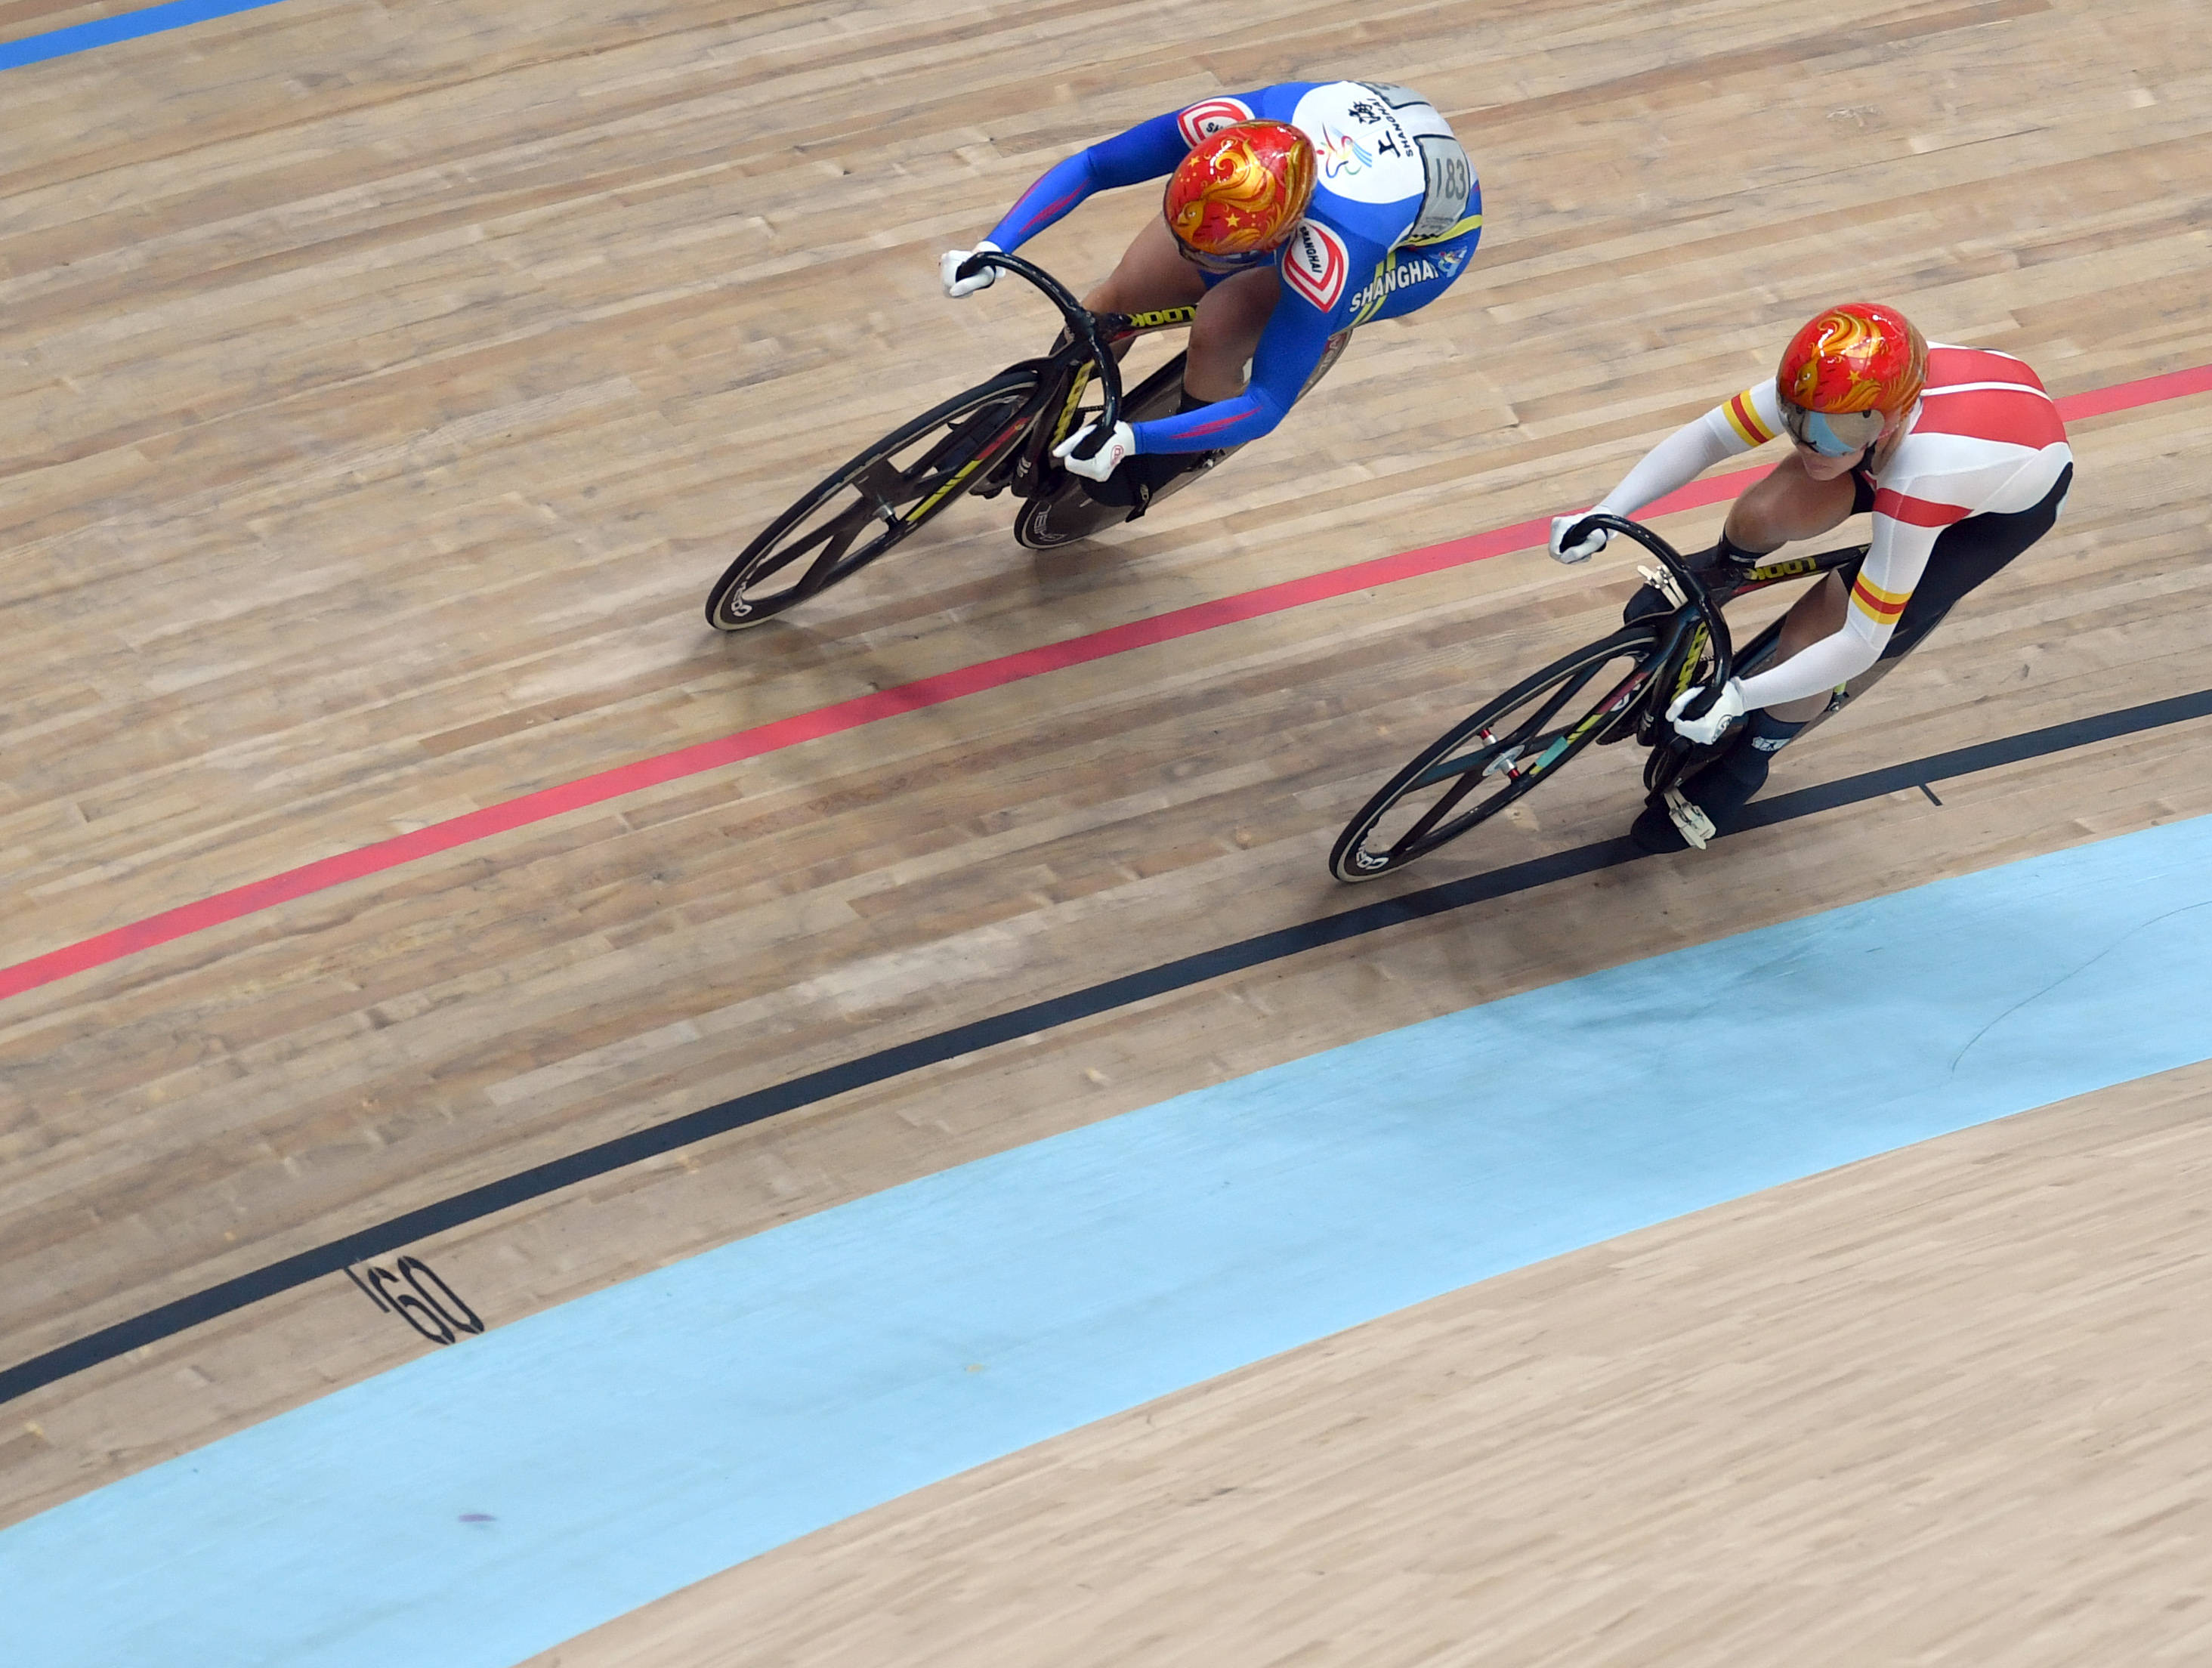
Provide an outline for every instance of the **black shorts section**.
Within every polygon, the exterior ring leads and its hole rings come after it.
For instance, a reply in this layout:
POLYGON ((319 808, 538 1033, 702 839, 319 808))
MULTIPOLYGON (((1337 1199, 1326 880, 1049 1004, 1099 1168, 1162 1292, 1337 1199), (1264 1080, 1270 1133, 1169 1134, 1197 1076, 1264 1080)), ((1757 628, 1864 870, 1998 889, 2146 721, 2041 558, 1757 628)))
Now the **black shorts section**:
MULTIPOLYGON (((1953 525, 1938 537, 1920 582, 1911 594, 1880 658, 1891 661, 1908 652, 1941 622, 1956 603, 2039 540, 2051 530, 2070 485, 2074 466, 2069 463, 2043 500, 2027 511, 2003 514, 1975 515, 1953 525)), ((1855 561, 1841 569, 1846 586, 1856 582, 1859 564, 1855 561)), ((1862 486, 1861 490, 1871 503, 1871 492, 1862 486)))

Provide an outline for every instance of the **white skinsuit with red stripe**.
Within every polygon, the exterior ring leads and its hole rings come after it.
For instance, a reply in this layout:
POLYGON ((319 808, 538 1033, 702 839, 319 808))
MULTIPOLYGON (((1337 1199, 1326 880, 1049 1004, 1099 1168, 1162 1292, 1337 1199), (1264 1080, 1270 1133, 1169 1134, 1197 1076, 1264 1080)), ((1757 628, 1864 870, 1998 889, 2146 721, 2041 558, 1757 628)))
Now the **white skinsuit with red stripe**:
MULTIPOLYGON (((1876 472, 1871 545, 1853 589, 1844 628, 1775 668, 1743 681, 1747 707, 1771 707, 1837 688, 1876 663, 1945 529, 1973 515, 2022 513, 2041 503, 2073 458, 2057 410, 2033 371, 2020 359, 1986 350, 1931 344, 1927 382, 1900 441, 1876 472)), ((1656 446, 1595 509, 1625 517, 1693 479, 1705 470, 1775 438, 1784 430, 1776 383, 1771 379, 1715 408, 1656 446)))

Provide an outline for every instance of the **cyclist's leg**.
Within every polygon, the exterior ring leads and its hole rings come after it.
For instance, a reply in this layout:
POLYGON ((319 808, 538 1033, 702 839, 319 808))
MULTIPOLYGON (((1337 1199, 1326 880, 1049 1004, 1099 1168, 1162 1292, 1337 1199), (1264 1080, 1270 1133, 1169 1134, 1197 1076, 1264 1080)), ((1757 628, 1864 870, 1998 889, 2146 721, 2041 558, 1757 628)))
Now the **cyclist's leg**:
POLYGON ((1191 409, 1234 398, 1245 391, 1249 367, 1282 289, 1282 281, 1278 270, 1270 266, 1230 275, 1212 284, 1200 304, 1189 336, 1184 387, 1191 409))
MULTIPOLYGON (((1280 288, 1279 274, 1272 267, 1230 275, 1207 274, 1182 258, 1164 221, 1152 221, 1133 239, 1115 273, 1084 299, 1092 310, 1136 311, 1197 302, 1197 312, 1188 340, 1179 415, 1238 395, 1245 386, 1247 367, 1280 288)), ((1212 454, 1197 452, 1142 454, 1128 461, 1105 482, 1085 483, 1084 491, 1098 501, 1121 506, 1146 502, 1177 475, 1205 466, 1212 454)))
MULTIPOLYGON (((1763 670, 1778 667, 1813 645, 1832 636, 1844 627, 1850 587, 1856 574, 1856 562, 1849 571, 1831 572, 1798 599, 1784 616, 1778 643, 1763 670)), ((1779 704, 1769 710, 1781 721, 1802 725, 1817 715, 1826 706, 1829 697, 1824 694, 1779 704)))
MULTIPOLYGON (((1826 533, 1850 515, 1870 512, 1875 494, 1871 477, 1856 468, 1841 477, 1820 478, 1809 476, 1800 458, 1794 455, 1740 496, 1731 509, 1717 544, 1686 555, 1686 564, 1700 575, 1730 563, 1749 567, 1784 543, 1826 533)), ((1622 612, 1625 623, 1671 610, 1673 605, 1658 588, 1647 583, 1634 593, 1622 612)), ((1804 644, 1802 640, 1785 646, 1779 653, 1793 653, 1804 644)))
POLYGON ((1205 274, 1181 256, 1164 219, 1153 215, 1132 241, 1112 273, 1083 297, 1083 305, 1092 312, 1141 312, 1199 302, 1206 293, 1205 274))
MULTIPOLYGON (((1270 267, 1230 275, 1212 283, 1200 303, 1188 336, 1182 393, 1175 411, 1180 415, 1243 393, 1248 368, 1281 288, 1279 273, 1270 267)), ((1142 453, 1125 464, 1108 488, 1148 502, 1179 476, 1206 467, 1215 454, 1202 451, 1142 453)), ((1121 501, 1103 492, 1093 494, 1109 501, 1121 501)))
POLYGON ((1802 452, 1794 448, 1772 470, 1736 498, 1723 526, 1723 537, 1740 550, 1762 556, 1789 543, 1814 537, 1831 531, 1850 515, 1872 508, 1873 491, 1870 482, 1856 468, 1836 469, 1829 459, 1809 462, 1802 452))
POLYGON ((1130 244, 1113 273, 1083 298, 1085 306, 1093 311, 1139 312, 1196 302, 1199 310, 1189 335, 1184 388, 1200 403, 1232 398, 1245 388, 1245 372, 1280 289, 1280 276, 1273 266, 1229 275, 1208 274, 1182 258, 1164 220, 1150 219, 1130 244))
MULTIPOLYGON (((1851 515, 1870 513, 1876 492, 1870 475, 1856 468, 1839 479, 1813 482, 1811 489, 1791 482, 1746 519, 1746 537, 1762 536, 1784 525, 1806 530, 1789 532, 1782 542, 1816 537, 1832 529, 1851 515)), ((1856 578, 1857 564, 1854 561, 1848 568, 1830 573, 1801 597, 1785 616, 1775 649, 1761 670, 1781 664, 1806 648, 1844 628, 1850 586, 1856 578)), ((1790 736, 1824 711, 1829 697, 1820 694, 1771 709, 1771 721, 1791 725, 1790 736)), ((1790 460, 1801 476, 1806 472, 1802 458, 1794 453, 1790 460)), ((1779 469, 1753 488, 1763 488, 1783 470, 1779 469)), ((1723 526, 1723 543, 1738 543, 1723 526)), ((1729 525, 1735 525, 1735 513, 1732 508, 1729 525)))
MULTIPOLYGON (((1825 709, 1831 697, 1824 694, 1750 713, 1743 726, 1705 764, 1686 773, 1671 792, 1698 810, 1717 834, 1727 834, 1736 825, 1746 805, 1765 785, 1775 755, 1825 709)), ((1762 670, 1776 666, 1843 628, 1850 579, 1845 572, 1831 572, 1799 598, 1783 620, 1780 635, 1762 670)), ((1647 850, 1660 852, 1684 849, 1686 845, 1665 794, 1653 794, 1631 828, 1632 837, 1647 850)))
MULTIPOLYGON (((1794 540, 1816 537, 1873 506, 1872 482, 1857 470, 1830 476, 1808 470, 1800 456, 1794 454, 1739 498, 1731 508, 1717 546, 1689 558, 1692 567, 1709 566, 1743 551, 1763 555, 1794 540)), ((1726 834, 1739 822, 1744 808, 1765 783, 1775 755, 1825 710, 1831 698, 1826 694, 1756 711, 1707 762, 1684 775, 1669 792, 1700 811, 1717 833, 1726 834)), ((1782 620, 1778 638, 1759 670, 1768 670, 1842 628, 1855 567, 1827 574, 1799 598, 1782 620)), ((1632 839, 1649 851, 1663 852, 1687 847, 1666 794, 1653 794, 1631 828, 1632 839)), ((1631 600, 1626 615, 1632 619, 1644 593, 1631 600)))

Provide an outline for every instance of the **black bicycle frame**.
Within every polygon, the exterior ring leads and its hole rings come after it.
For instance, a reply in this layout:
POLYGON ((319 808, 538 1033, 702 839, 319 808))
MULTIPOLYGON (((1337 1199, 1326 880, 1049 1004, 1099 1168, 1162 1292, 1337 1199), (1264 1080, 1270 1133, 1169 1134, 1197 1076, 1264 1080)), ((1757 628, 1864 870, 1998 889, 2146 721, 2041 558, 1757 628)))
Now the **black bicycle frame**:
POLYGON ((1715 664, 1709 682, 1685 708, 1682 717, 1701 718, 1717 701, 1734 670, 1733 644, 1717 600, 1668 542, 1641 524, 1607 513, 1588 516, 1569 529, 1562 542, 1570 544, 1582 541, 1591 530, 1601 528, 1629 537, 1656 557, 1677 581, 1689 606, 1677 611, 1661 665, 1672 665, 1687 635, 1702 619, 1713 651, 1715 664))
POLYGON ((957 270, 956 276, 967 277, 988 266, 1015 273, 1042 291, 1059 309, 1072 336, 1082 343, 1097 370, 1103 393, 1103 406, 1090 438, 1076 449, 1075 455, 1088 459, 1106 444, 1120 418, 1122 391, 1118 363, 1100 332, 1102 316, 1090 312, 1064 285, 1042 269, 1018 256, 988 250, 973 257, 957 270))

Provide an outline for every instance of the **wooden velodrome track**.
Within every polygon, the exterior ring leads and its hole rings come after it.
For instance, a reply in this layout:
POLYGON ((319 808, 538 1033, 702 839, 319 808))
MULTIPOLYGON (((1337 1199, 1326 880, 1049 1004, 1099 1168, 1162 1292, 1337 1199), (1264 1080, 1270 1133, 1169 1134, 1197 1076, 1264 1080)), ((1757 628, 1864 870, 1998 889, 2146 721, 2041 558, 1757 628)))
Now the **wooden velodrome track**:
MULTIPOLYGON (((1898 301, 1936 338, 2019 353, 2071 397, 2212 362, 2212 9, 2185 0, 1849 0, 1834 7, 1468 4, 701 4, 284 3, 0 76, 0 520, 4 520, 4 963, 15 966, 236 887, 568 781, 1048 644, 1589 503, 1655 436, 1761 375, 1803 315, 1846 294, 1898 301), (1004 502, 966 505, 863 577, 758 633, 717 638, 698 603, 737 540, 886 427, 1045 341, 1047 309, 1012 284, 958 306, 938 294, 936 252, 979 236, 1036 172, 1071 149, 1208 92, 1332 74, 1412 82, 1447 112, 1480 169, 1489 221, 1474 265, 1436 306, 1367 331, 1292 422, 1140 524, 1051 558, 1012 545, 1004 502)), ((679 1593, 543 1659, 599 1663, 2185 1661, 2206 1651, 2209 1068, 2190 1068, 1875 1160, 1483 1284, 959 1477, 679 1593)), ((1328 841, 1382 773, 1479 694, 1603 628, 1632 584, 1625 555, 1569 572, 1528 547, 1010 682, 562 813, 39 982, 0 1003, 0 1368, 557 1156, 876 1051, 1341 909, 1617 834, 1634 810, 1633 759, 1595 755, 1484 839, 1356 895, 1325 878, 1328 841)), ((1534 986, 1942 876, 2212 810, 2201 719, 1861 799, 1685 856, 1606 869, 1239 972, 872 1084, 412 1243, 493 1326, 780 1222, 1189 1089, 1534 986)), ((2204 688, 2207 396, 2198 393, 2075 421, 2079 476, 2066 519, 1869 698, 1782 759, 1773 794, 2204 688)), ((429 1349, 336 1271, 31 1390, 0 1423, 0 1522, 15 1521, 429 1349)), ((1072 281, 1103 271, 1152 199, 1099 201, 1032 247, 1072 281)), ((0 9, 0 40, 112 10, 19 2, 0 9)), ((1663 524, 1683 543, 1717 525, 1717 506, 1663 524)))

